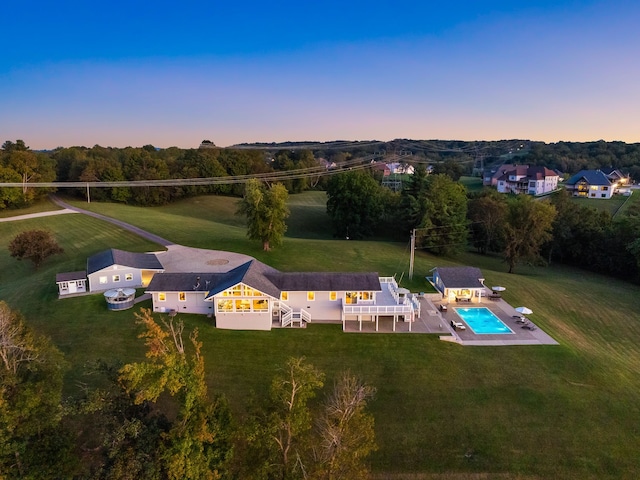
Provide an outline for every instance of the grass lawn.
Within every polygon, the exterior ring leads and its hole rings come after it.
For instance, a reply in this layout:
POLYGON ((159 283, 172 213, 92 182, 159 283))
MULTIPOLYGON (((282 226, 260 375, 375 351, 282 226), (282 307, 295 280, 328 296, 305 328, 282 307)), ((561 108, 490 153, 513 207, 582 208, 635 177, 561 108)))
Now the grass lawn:
POLYGON ((26 208, 21 209, 17 210, 13 209, 0 209, 0 218, 5 218, 14 216, 19 215, 23 215, 43 212, 48 211, 60 210, 61 208, 46 198, 44 198, 26 208))
POLYGON ((619 195, 615 195, 608 199, 587 198, 575 197, 570 197, 572 201, 577 203, 581 206, 591 207, 600 210, 608 211, 613 216, 622 206, 629 197, 619 195))
MULTIPOLYGON (((499 258, 468 253, 456 259, 441 259, 420 251, 416 255, 415 279, 407 285, 414 291, 425 289, 424 277, 433 266, 472 265, 482 269, 487 283, 507 286, 503 296, 512 305, 526 305, 535 312, 530 318, 560 342, 560 346, 466 347, 439 341, 437 336, 413 334, 343 334, 339 325, 311 325, 306 329, 280 329, 269 332, 246 332, 215 330, 204 316, 181 315, 188 328, 199 327, 211 390, 225 393, 239 417, 251 393, 264 394, 276 369, 291 355, 304 355, 331 378, 342 369, 352 370, 378 389, 372 405, 379 448, 370 461, 381 479, 403 474, 410 478, 467 478, 473 474, 508 474, 508 478, 635 478, 640 468, 640 359, 640 288, 620 281, 569 268, 522 268, 510 276, 499 258)), ((85 363, 96 358, 142 359, 144 353, 133 311, 108 312, 100 295, 56 300, 55 272, 83 269, 87 256, 110 247, 139 251, 152 250, 158 247, 115 227, 81 215, 64 215, 3 224, 0 234, 0 298, 22 311, 34 327, 52 337, 72 364, 67 391, 73 394, 85 363), (54 231, 66 254, 49 259, 36 273, 29 264, 9 257, 5 246, 20 230, 44 227, 54 231)), ((403 243, 332 240, 324 236, 326 224, 318 191, 291 197, 290 235, 282 247, 266 254, 246 238, 243 222, 233 215, 235 198, 202 197, 155 209, 91 203, 90 208, 140 226, 173 241, 191 246, 236 251, 252 255, 281 270, 333 271, 370 270, 405 279, 409 260, 408 246, 403 243), (302 238, 308 224, 311 238, 302 238)))
POLYGON ((460 183, 464 185, 469 192, 480 192, 483 188, 483 181, 481 177, 466 176, 462 176, 459 180, 460 183))

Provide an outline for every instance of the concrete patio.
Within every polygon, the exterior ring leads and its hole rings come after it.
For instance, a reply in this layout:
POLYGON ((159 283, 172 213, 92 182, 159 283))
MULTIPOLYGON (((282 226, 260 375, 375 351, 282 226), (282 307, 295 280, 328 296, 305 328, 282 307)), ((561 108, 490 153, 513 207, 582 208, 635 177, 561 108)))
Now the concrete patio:
MULTIPOLYGON (((421 298, 421 316, 412 323, 409 333, 409 322, 396 322, 395 332, 393 332, 393 317, 383 317, 379 319, 378 331, 375 332, 375 322, 362 322, 362 330, 359 329, 359 323, 355 321, 347 321, 344 331, 356 333, 400 333, 437 334, 442 340, 472 346, 540 345, 558 345, 556 341, 537 326, 535 330, 524 329, 514 316, 519 316, 515 309, 502 299, 488 300, 478 303, 459 305, 466 307, 486 307, 496 315, 514 333, 504 334, 476 334, 466 325, 466 330, 455 330, 450 326, 450 321, 464 322, 453 309, 457 304, 437 301, 426 298, 421 298), (447 305, 447 311, 440 311, 440 304, 447 305)), ((530 324, 535 324, 529 319, 530 324)))

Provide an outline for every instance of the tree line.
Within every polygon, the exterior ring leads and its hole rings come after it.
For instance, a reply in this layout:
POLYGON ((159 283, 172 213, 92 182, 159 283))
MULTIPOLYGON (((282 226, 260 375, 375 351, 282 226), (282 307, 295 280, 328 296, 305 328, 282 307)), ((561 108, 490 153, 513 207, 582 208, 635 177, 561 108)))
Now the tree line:
POLYGON ((556 262, 618 277, 629 281, 640 282, 640 206, 636 203, 614 219, 611 213, 572 202, 567 192, 562 191, 546 199, 536 199, 527 195, 506 195, 497 193, 495 189, 487 188, 477 193, 467 193, 466 188, 446 174, 427 175, 423 165, 418 165, 400 193, 382 187, 371 172, 348 172, 332 177, 327 184, 327 212, 333 221, 335 237, 360 239, 375 236, 407 240, 415 228, 417 248, 425 249, 435 254, 452 256, 471 247, 481 254, 497 254, 503 257, 509 272, 514 272, 518 264, 546 265, 556 262))
MULTIPOLYGON (((526 199, 492 195, 489 191, 467 197, 464 187, 455 181, 472 165, 466 160, 481 155, 509 160, 499 152, 517 145, 510 160, 557 167, 566 171, 612 165, 631 173, 640 169, 640 145, 620 142, 545 143, 522 141, 480 142, 433 142, 396 140, 382 146, 411 153, 410 148, 415 148, 418 154, 407 156, 407 162, 419 155, 432 157, 435 151, 441 161, 434 164, 432 175, 427 175, 423 163, 419 162, 400 193, 381 187, 382 172, 346 171, 341 175, 309 177, 287 180, 277 195, 269 189, 251 189, 264 203, 253 208, 245 202, 243 213, 248 216, 258 210, 278 213, 265 223, 260 215, 256 216, 252 238, 261 239, 265 248, 279 243, 284 235, 287 210, 281 205, 286 193, 296 193, 313 188, 327 191, 327 211, 334 223, 334 233, 337 238, 365 238, 373 235, 404 239, 416 228, 417 246, 441 255, 452 255, 471 244, 481 253, 502 253, 512 272, 519 262, 560 262, 635 281, 639 281, 638 254, 638 214, 632 208, 619 218, 562 200, 562 196, 554 196, 550 203, 538 202, 529 205, 526 199), (262 228, 271 233, 264 237, 262 228)), ((319 154, 336 163, 337 170, 355 155, 381 148, 380 142, 369 142, 344 151, 222 149, 213 147, 198 149, 157 149, 151 145, 138 148, 73 147, 56 149, 47 153, 31 151, 22 140, 4 142, 0 156, 0 181, 25 183, 23 188, 0 188, 0 208, 24 207, 51 190, 29 188, 28 183, 39 181, 94 181, 153 180, 175 178, 208 178, 296 170, 317 166, 319 154)), ((140 205, 161 205, 183 197, 207 194, 243 195, 245 188, 242 184, 160 187, 117 187, 92 189, 92 200, 114 201, 140 205)), ((84 197, 87 190, 79 188, 71 194, 84 197)))
POLYGON ((97 361, 87 367, 86 374, 92 377, 91 385, 83 384, 75 397, 62 397, 63 377, 68 366, 62 354, 49 340, 30 329, 20 314, 0 301, 0 478, 61 479, 194 479, 305 479, 324 480, 369 478, 367 456, 375 450, 374 419, 366 409, 376 390, 349 371, 342 372, 327 387, 325 375, 302 357, 290 358, 273 377, 268 396, 247 406, 247 416, 235 419, 223 394, 210 395, 205 379, 205 364, 197 329, 187 333, 183 323, 170 318, 154 318, 149 310, 142 309, 136 316, 146 348, 146 358, 142 361, 123 365, 112 359, 97 361))

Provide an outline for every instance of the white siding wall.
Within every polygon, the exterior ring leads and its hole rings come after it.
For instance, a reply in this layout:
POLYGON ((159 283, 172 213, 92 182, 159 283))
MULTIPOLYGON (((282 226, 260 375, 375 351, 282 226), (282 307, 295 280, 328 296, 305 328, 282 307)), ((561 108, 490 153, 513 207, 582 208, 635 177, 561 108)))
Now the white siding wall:
POLYGON ((213 302, 209 301, 205 301, 206 292, 202 291, 192 292, 185 292, 185 301, 179 301, 179 292, 165 292, 166 301, 160 301, 158 292, 152 292, 153 306, 154 312, 161 312, 173 310, 184 313, 205 314, 209 314, 214 315, 213 302))
POLYGON ((345 298, 345 292, 336 292, 336 301, 330 300, 330 292, 315 292, 315 300, 311 301, 307 300, 307 292, 289 292, 289 297, 288 301, 283 301, 295 311, 306 310, 311 316, 311 322, 322 321, 341 321, 342 299, 345 298))
POLYGON ((89 291, 104 291, 116 288, 137 288, 142 287, 142 278, 140 269, 116 265, 111 266, 88 275, 89 287, 89 291), (126 274, 132 274, 132 280, 126 281, 126 274), (120 280, 116 282, 113 279, 114 275, 119 275, 120 280), (106 277, 106 283, 100 283, 100 277, 106 277))
POLYGON ((216 328, 239 330, 271 330, 272 323, 271 312, 255 312, 233 313, 218 312, 216 315, 216 328))

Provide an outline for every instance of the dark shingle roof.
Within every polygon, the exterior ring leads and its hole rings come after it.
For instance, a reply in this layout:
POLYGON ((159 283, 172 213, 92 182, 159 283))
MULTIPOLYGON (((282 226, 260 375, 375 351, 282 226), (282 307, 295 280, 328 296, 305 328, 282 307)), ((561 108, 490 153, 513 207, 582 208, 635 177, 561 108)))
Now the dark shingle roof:
POLYGON ((567 185, 574 185, 583 179, 590 185, 597 185, 608 186, 612 184, 607 177, 602 171, 598 170, 582 170, 576 174, 564 183, 567 185))
POLYGON ((206 292, 214 288, 223 281, 226 274, 220 273, 156 273, 153 277, 146 289, 147 292, 168 292, 191 291, 201 291, 206 292))
POLYGON ((225 273, 159 273, 154 276, 146 290, 148 292, 168 291, 167 292, 200 290, 208 292, 207 299, 240 283, 244 284, 275 298, 279 298, 281 291, 381 291, 378 274, 374 272, 364 273, 331 273, 321 272, 283 273, 256 260, 252 260, 225 273))
POLYGON ((67 272, 56 274, 56 283, 71 281, 76 280, 86 279, 86 271, 77 271, 73 272, 67 272))
POLYGON ((155 254, 151 253, 136 253, 128 252, 116 249, 110 249, 92 256, 87 259, 87 270, 88 274, 96 272, 112 265, 119 265, 141 269, 162 270, 163 266, 157 258, 155 254))
POLYGON ((377 273, 373 272, 363 273, 336 273, 318 272, 284 273, 279 272, 275 274, 268 275, 272 282, 276 285, 283 291, 380 291, 381 289, 379 278, 377 273))
POLYGON ((475 267, 437 267, 436 269, 446 288, 482 288, 484 284, 480 281, 483 277, 480 269, 475 267))

